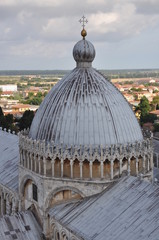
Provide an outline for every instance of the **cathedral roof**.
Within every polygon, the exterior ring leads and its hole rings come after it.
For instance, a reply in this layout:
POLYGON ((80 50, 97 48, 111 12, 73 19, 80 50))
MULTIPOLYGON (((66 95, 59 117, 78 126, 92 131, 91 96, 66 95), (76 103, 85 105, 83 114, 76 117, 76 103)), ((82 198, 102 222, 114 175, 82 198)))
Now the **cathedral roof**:
POLYGON ((101 193, 73 203, 66 203, 55 206, 50 210, 50 216, 56 221, 60 223, 64 229, 66 225, 68 230, 80 239, 91 240, 89 239, 100 240, 110 239, 113 240, 121 240, 125 239, 134 240, 151 240, 158 239, 159 233, 159 229, 158 225, 159 219, 159 187, 155 186, 150 183, 131 176, 121 179, 119 183, 105 190, 101 193))
POLYGON ((95 56, 95 50, 93 44, 84 38, 74 45, 73 54, 74 58, 77 64, 76 68, 74 69, 53 87, 40 106, 36 114, 32 123, 29 135, 32 139, 41 140, 45 140, 47 143, 53 141, 56 146, 62 144, 69 147, 72 145, 79 146, 89 145, 96 146, 102 145, 123 144, 132 143, 136 141, 142 141, 143 138, 139 124, 129 104, 115 86, 105 77, 99 72, 92 67, 92 62, 95 56))
POLYGON ((18 147, 19 140, 18 136, 14 134, 9 133, 0 129, 0 154, 1 152, 0 159, 0 184, 4 185, 5 186, 15 192, 18 192, 18 172, 19 152, 19 145, 18 147))
POLYGON ((35 218, 33 213, 29 210, 25 212, 20 212, 10 215, 5 215, 0 218, 0 239, 7 240, 11 240, 15 239, 20 240, 26 239, 24 240, 37 240, 42 239, 42 230, 35 218))

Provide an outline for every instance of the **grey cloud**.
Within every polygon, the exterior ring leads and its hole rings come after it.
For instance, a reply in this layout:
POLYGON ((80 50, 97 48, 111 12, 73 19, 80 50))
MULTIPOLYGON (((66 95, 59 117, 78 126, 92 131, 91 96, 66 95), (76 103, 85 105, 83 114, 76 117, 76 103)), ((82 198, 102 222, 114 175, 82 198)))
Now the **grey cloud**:
POLYGON ((85 13, 89 22, 87 26, 88 35, 88 39, 101 43, 112 43, 123 42, 127 39, 132 39, 140 35, 145 31, 158 25, 159 23, 159 17, 156 13, 159 6, 158 0, 156 1, 136 0, 128 1, 120 0, 116 1, 104 0, 83 0, 79 1, 71 0, 64 1, 62 0, 57 2, 51 1, 34 0, 34 1, 13 0, 14 4, 5 5, 0 3, 0 29, 1 33, 0 40, 0 44, 3 44, 3 53, 6 49, 6 55, 22 57, 24 54, 23 58, 31 56, 37 58, 41 55, 50 57, 50 52, 55 58, 59 59, 64 55, 60 55, 60 51, 54 51, 54 48, 61 48, 63 53, 68 56, 68 44, 71 48, 71 43, 81 39, 80 33, 81 27, 78 21, 81 16, 85 13), (110 13, 115 16, 113 20, 109 17, 110 13), (62 49, 61 46, 65 46, 62 49))
MULTIPOLYGON (((139 1, 135 0, 134 2, 136 6, 136 10, 138 14, 146 14, 150 15, 154 14, 158 15, 159 13, 159 1, 157 0, 141 0, 139 1)), ((149 17, 148 15, 147 17, 149 17)))

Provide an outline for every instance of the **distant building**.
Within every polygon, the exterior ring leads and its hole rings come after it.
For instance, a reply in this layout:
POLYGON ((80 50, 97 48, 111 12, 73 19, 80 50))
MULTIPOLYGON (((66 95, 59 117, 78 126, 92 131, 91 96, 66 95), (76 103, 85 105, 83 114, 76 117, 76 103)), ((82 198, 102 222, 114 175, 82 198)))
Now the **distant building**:
POLYGON ((151 111, 150 113, 156 115, 159 119, 159 110, 153 110, 155 111, 151 111))
POLYGON ((11 84, 6 84, 8 85, 0 85, 0 90, 2 90, 2 92, 6 92, 4 91, 8 92, 6 91, 12 92, 10 91, 15 92, 17 91, 17 85, 13 84, 15 85, 11 84))
POLYGON ((39 107, 38 105, 34 105, 26 104, 19 103, 19 100, 14 100, 2 98, 1 100, 0 98, 0 105, 2 108, 5 115, 9 114, 13 114, 16 117, 21 117, 26 110, 36 111, 39 107))
POLYGON ((148 81, 150 82, 148 83, 155 83, 157 81, 153 79, 152 79, 148 81))

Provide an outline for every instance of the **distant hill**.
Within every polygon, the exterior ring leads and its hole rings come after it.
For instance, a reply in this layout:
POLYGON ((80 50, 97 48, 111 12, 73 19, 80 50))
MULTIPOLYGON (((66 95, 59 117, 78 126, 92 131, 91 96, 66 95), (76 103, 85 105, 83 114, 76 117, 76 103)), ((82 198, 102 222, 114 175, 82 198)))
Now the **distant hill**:
MULTIPOLYGON (((130 78, 143 77, 155 77, 159 78, 159 69, 114 69, 112 70, 102 69, 98 71, 102 72, 105 75, 112 77, 112 75, 116 78, 120 77, 121 78, 125 78, 132 77, 130 78)), ((71 71, 69 70, 1 70, 0 72, 0 76, 13 76, 34 75, 38 75, 42 76, 51 75, 62 75, 62 76, 71 71)))

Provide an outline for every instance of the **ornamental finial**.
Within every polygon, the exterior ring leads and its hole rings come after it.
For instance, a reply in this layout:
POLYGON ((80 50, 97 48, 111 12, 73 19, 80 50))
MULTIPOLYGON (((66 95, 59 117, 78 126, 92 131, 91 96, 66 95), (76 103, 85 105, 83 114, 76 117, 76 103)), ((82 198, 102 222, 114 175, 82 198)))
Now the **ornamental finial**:
POLYGON ((79 21, 81 24, 82 22, 82 26, 83 28, 81 32, 81 36, 82 36, 84 40, 85 38, 87 34, 87 33, 84 27, 86 26, 84 25, 88 23, 88 21, 84 15, 79 21))

